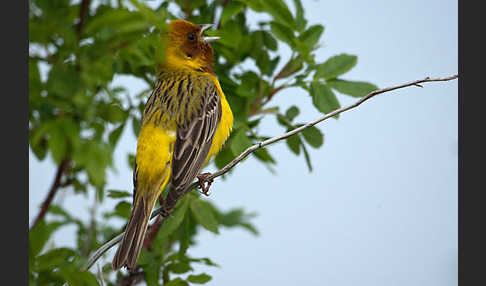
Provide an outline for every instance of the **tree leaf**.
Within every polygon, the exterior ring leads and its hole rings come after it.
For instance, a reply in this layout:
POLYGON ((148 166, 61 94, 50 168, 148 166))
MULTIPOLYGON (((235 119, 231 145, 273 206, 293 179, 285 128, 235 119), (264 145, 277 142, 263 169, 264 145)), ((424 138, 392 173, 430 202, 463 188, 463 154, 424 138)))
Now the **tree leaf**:
POLYGON ((318 42, 325 28, 321 25, 313 25, 303 32, 298 38, 301 42, 305 44, 310 50, 312 50, 318 42))
POLYGON ((302 134, 304 138, 307 142, 310 145, 315 148, 319 148, 323 144, 324 140, 324 136, 320 130, 316 127, 312 126, 302 130, 302 134))
POLYGON ((107 214, 107 217, 116 216, 126 219, 127 219, 130 217, 131 209, 131 203, 124 201, 120 201, 115 207, 114 211, 111 213, 107 214))
MULTIPOLYGON (((310 91, 312 98, 313 105, 321 112, 326 114, 331 112, 341 107, 336 97, 332 91, 328 86, 317 81, 312 81, 310 87, 310 91)), ((337 114, 334 118, 338 118, 337 114)))
POLYGON ((246 150, 246 149, 252 145, 250 140, 247 136, 245 130, 241 127, 232 138, 230 147, 233 153, 235 154, 239 154, 246 150))
POLYGON ((323 78, 327 80, 335 78, 347 72, 354 67, 357 63, 357 56, 345 54, 336 55, 330 58, 325 62, 316 66, 316 72, 313 78, 323 78))
POLYGON ((120 198, 131 197, 134 195, 126 191, 116 190, 108 190, 108 194, 107 196, 111 198, 120 198))
POLYGON ((194 275, 190 275, 185 279, 188 281, 192 283, 199 284, 204 284, 208 282, 212 279, 212 277, 204 273, 200 273, 202 274, 194 275))
POLYGON ((229 163, 236 157, 231 150, 231 148, 223 148, 216 156, 214 162, 217 168, 221 169, 229 163))
POLYGON ((290 28, 295 28, 295 22, 291 13, 286 4, 281 0, 262 0, 259 2, 261 2, 263 9, 271 15, 272 15, 275 20, 277 22, 290 28))
POLYGON ((266 148, 259 148, 253 152, 254 156, 261 161, 270 163, 275 164, 276 164, 276 162, 275 160, 270 154, 266 148))
POLYGON ((267 31, 261 31, 263 36, 263 42, 266 47, 270 50, 272 51, 276 51, 278 47, 278 43, 276 39, 274 38, 272 34, 267 31))
POLYGON ((271 22, 270 24, 270 28, 273 35, 278 39, 288 44, 291 48, 295 48, 295 36, 293 31, 289 28, 283 25, 276 22, 271 22))
POLYGON ((68 260, 75 255, 74 250, 67 248, 55 248, 37 258, 37 271, 41 271, 50 270, 54 269, 62 264, 69 263, 68 260))
POLYGON ((291 136, 286 139, 286 143, 289 148, 294 154, 299 155, 300 153, 300 146, 302 143, 299 135, 297 134, 291 136))
POLYGON ((189 286, 189 285, 186 281, 179 277, 176 278, 163 285, 166 286, 189 286))
POLYGON ((287 110, 285 116, 290 120, 288 121, 293 121, 294 118, 299 115, 300 112, 297 106, 293 105, 288 109, 287 110))
POLYGON ((49 136, 48 145, 54 160, 58 164, 63 160, 66 154, 67 150, 67 141, 62 129, 60 125, 56 125, 51 130, 49 134, 49 136))
POLYGON ((305 27, 307 24, 307 22, 304 17, 304 10, 302 4, 300 0, 293 0, 296 11, 295 21, 296 25, 298 31, 302 31, 305 27))
POLYGON ((375 85, 367 82, 355 81, 350 81, 338 79, 334 79, 327 82, 328 85, 339 92, 345 94, 355 97, 362 97, 367 95, 371 92, 379 88, 375 85))
POLYGON ((244 6, 242 3, 234 1, 230 1, 223 9, 220 20, 221 24, 221 26, 224 26, 227 21, 230 20, 233 15, 238 14, 242 9, 243 11, 244 6))
POLYGON ((218 227, 218 222, 215 217, 211 205, 207 202, 203 201, 199 199, 195 199, 191 201, 190 209, 196 220, 200 224, 205 228, 210 231, 216 234, 219 234, 218 227))
POLYGON ((125 123, 122 123, 121 125, 116 128, 112 131, 110 132, 109 137, 109 142, 111 146, 115 147, 122 133, 125 126, 125 123))
POLYGON ((184 196, 179 202, 176 206, 175 210, 172 217, 165 219, 163 224, 157 235, 157 240, 167 237, 173 233, 181 224, 185 216, 189 206, 191 200, 193 200, 188 196, 184 196))
POLYGON ((288 77, 294 74, 299 71, 303 68, 303 59, 300 57, 290 59, 287 63, 282 69, 279 74, 274 78, 276 79, 280 79, 288 77))
POLYGON ((301 144, 304 155, 309 171, 309 172, 313 172, 311 171, 313 170, 311 162, 310 157, 306 148, 304 144, 301 144))
POLYGON ((174 263, 170 264, 167 266, 169 271, 173 273, 180 274, 186 273, 187 272, 193 270, 193 269, 189 264, 188 262, 176 262, 178 263, 174 263))

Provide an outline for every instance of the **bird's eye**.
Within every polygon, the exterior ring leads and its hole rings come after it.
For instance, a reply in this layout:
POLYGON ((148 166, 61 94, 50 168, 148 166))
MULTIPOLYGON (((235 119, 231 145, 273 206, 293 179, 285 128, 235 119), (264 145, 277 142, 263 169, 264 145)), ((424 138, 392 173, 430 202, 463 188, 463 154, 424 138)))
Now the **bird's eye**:
POLYGON ((192 41, 195 40, 195 36, 194 33, 190 33, 188 36, 188 39, 192 41))
POLYGON ((188 58, 192 58, 192 54, 186 53, 188 54, 186 54, 188 58))

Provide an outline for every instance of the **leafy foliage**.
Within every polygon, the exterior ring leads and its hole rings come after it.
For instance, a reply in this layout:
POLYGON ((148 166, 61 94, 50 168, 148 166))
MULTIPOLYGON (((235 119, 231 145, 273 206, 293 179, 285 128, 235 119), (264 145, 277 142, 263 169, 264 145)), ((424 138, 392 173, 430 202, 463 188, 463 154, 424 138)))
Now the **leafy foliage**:
MULTIPOLYGON (((274 116, 285 131, 303 125, 296 121, 300 112, 298 106, 292 106, 282 114, 277 106, 270 106, 273 97, 283 89, 299 87, 312 98, 312 103, 319 112, 328 113, 341 106, 334 92, 360 98, 378 87, 366 82, 346 80, 340 77, 357 65, 357 56, 345 54, 336 55, 321 63, 315 61, 315 53, 322 41, 324 26, 317 24, 309 25, 300 0, 293 0, 294 14, 283 0, 195 1, 174 0, 169 12, 169 2, 112 1, 29 0, 29 147, 38 160, 46 160, 48 154, 58 166, 67 161, 68 169, 63 171, 58 187, 70 187, 78 193, 96 192, 99 204, 107 197, 118 202, 113 211, 103 214, 101 221, 94 216, 87 224, 61 206, 53 205, 49 207, 50 220, 41 219, 29 232, 29 285, 60 285, 66 281, 73 285, 98 285, 101 278, 107 286, 129 281, 132 276, 125 276, 118 272, 115 276, 108 262, 97 275, 81 269, 89 254, 121 231, 111 226, 111 218, 128 219, 131 206, 131 192, 124 190, 105 190, 107 170, 113 167, 113 154, 123 131, 130 126, 135 136, 139 133, 141 113, 146 99, 155 82, 156 67, 164 58, 164 41, 158 36, 166 30, 166 20, 181 15, 193 23, 218 23, 218 28, 207 34, 219 35, 221 39, 213 43, 215 54, 215 70, 235 116, 234 128, 231 136, 214 161, 220 169, 248 147, 271 136, 259 133, 258 126, 263 117, 274 116), (75 225, 77 229, 76 248, 58 248, 50 246, 48 242, 54 232, 67 225, 75 225), (146 81, 147 89, 139 95, 128 94, 124 86, 111 86, 116 75, 129 75, 146 81), (251 28, 247 20, 255 13, 265 13, 269 19, 258 23, 257 28, 251 28), (279 52, 286 45, 292 50, 292 55, 285 60, 279 52), (242 63, 249 61, 255 64, 253 69, 242 63)), ((142 250, 138 263, 140 274, 148 285, 179 285, 204 284, 211 280, 210 274, 194 272, 194 265, 219 266, 208 258, 195 258, 187 256, 187 249, 194 245, 197 234, 203 229, 218 234, 225 228, 241 227, 256 235, 257 231, 250 221, 254 215, 239 208, 221 212, 211 201, 201 199, 197 193, 190 193, 178 202, 172 218, 165 220, 149 245, 142 250)), ((304 156, 308 169, 312 170, 308 147, 319 148, 324 144, 324 134, 315 126, 287 139, 286 143, 292 153, 304 156)), ((266 166, 275 166, 278 162, 267 149, 259 149, 251 155, 266 166)), ((133 166, 134 154, 127 154, 129 165, 133 166)))

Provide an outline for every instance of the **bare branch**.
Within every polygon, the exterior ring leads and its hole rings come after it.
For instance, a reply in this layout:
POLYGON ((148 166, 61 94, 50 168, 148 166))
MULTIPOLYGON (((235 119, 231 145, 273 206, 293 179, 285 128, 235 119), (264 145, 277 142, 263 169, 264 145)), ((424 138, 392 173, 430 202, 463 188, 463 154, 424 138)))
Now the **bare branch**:
POLYGON ((61 179, 63 174, 66 170, 69 164, 69 160, 65 159, 60 164, 57 169, 55 178, 53 182, 46 198, 42 204, 41 209, 35 220, 30 228, 31 229, 42 219, 43 219, 47 212, 50 206, 55 195, 60 187, 62 187, 61 183, 61 179))
MULTIPOLYGON (((321 122, 336 115, 356 107, 371 98, 379 94, 406 87, 413 86, 423 87, 419 83, 442 81, 448 81, 459 78, 457 74, 449 77, 439 78, 432 78, 426 77, 425 79, 419 80, 391 87, 373 91, 356 102, 345 107, 335 110, 304 125, 281 135, 266 140, 249 147, 237 157, 223 168, 207 177, 207 180, 212 180, 226 173, 250 154, 256 150, 263 147, 287 138, 321 122)), ((87 270, 109 249, 120 241, 123 236, 123 232, 98 249, 90 258, 87 264, 83 270, 87 270)), ((199 186, 199 182, 195 182, 187 189, 186 194, 199 186)), ((162 212, 163 206, 152 212, 151 218, 153 218, 162 212)), ((160 223, 166 218, 161 216, 160 223)))

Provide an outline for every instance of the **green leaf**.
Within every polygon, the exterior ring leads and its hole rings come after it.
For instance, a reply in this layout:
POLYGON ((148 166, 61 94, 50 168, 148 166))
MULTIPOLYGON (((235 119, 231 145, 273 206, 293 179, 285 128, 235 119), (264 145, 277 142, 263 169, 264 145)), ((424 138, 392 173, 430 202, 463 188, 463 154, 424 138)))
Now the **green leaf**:
POLYGON ((189 264, 188 262, 177 262, 179 263, 174 263, 170 264, 167 266, 169 271, 173 273, 180 274, 186 273, 187 272, 193 270, 193 269, 189 264))
POLYGON ((295 36, 293 31, 289 28, 276 22, 272 22, 271 21, 270 26, 271 31, 276 38, 288 44, 291 48, 295 48, 295 36))
POLYGON ((376 85, 366 82, 354 81, 350 81, 338 79, 334 79, 327 82, 328 85, 332 88, 343 94, 346 94, 355 97, 362 97, 367 95, 371 92, 378 89, 376 85))
POLYGON ((161 240, 159 239, 167 237, 170 235, 179 227, 183 220, 185 216, 187 210, 189 206, 191 200, 189 196, 184 196, 177 205, 172 217, 165 219, 161 228, 157 235, 157 240, 161 240))
POLYGON ((114 190, 108 190, 108 197, 113 198, 120 198, 131 197, 134 196, 130 193, 126 191, 114 190))
MULTIPOLYGON (((256 58, 256 64, 262 74, 269 74, 271 66, 270 56, 269 55, 266 50, 259 50, 258 54, 256 58)), ((257 95, 256 91, 254 94, 257 95)))
POLYGON ((325 28, 321 25, 313 25, 306 30, 301 34, 300 35, 298 39, 305 44, 308 48, 312 50, 318 42, 325 28))
MULTIPOLYGON (((311 81, 310 91, 312 98, 313 105, 321 112, 326 114, 331 112, 341 107, 335 95, 332 91, 328 86, 317 81, 311 81)), ((334 118, 338 118, 337 114, 334 118)))
POLYGON ((286 143, 289 148, 294 154, 299 155, 300 153, 300 146, 302 143, 299 135, 297 134, 291 136, 286 139, 286 143))
POLYGON ((268 73, 267 71, 266 75, 270 76, 274 73, 275 69, 277 66, 280 60, 280 56, 277 56, 271 60, 269 66, 268 73))
POLYGON ((122 124, 113 130, 109 135, 109 141, 112 146, 115 147, 122 133, 125 126, 125 123, 122 123, 122 124))
POLYGON ((316 66, 316 72, 313 78, 323 78, 327 80, 335 78, 347 72, 354 67, 357 63, 357 56, 345 54, 336 55, 330 58, 325 62, 316 66))
POLYGON ((59 272, 65 281, 70 285, 96 286, 99 286, 95 275, 88 271, 81 271, 71 266, 72 267, 65 267, 61 268, 59 272))
POLYGON ((261 31, 261 32, 263 36, 263 42, 266 47, 270 50, 272 51, 276 51, 278 47, 278 43, 276 39, 272 36, 272 34, 267 31, 261 31))
POLYGON ((252 145, 250 139, 248 138, 244 129, 239 129, 235 134, 232 139, 230 148, 234 154, 240 154, 252 145))
POLYGON ((266 148, 259 148, 253 152, 254 156, 261 161, 270 163, 275 164, 276 164, 276 162, 275 160, 270 154, 266 148))
POLYGON ((139 133, 140 132, 141 126, 141 119, 138 117, 133 116, 132 119, 132 129, 134 133, 134 134, 137 138, 139 133))
POLYGON ((48 145, 54 160, 58 164, 63 160, 66 155, 67 149, 67 145, 66 138, 60 125, 58 125, 51 129, 49 136, 48 145))
POLYGON ((260 80, 261 80, 259 76, 255 73, 251 71, 250 71, 238 76, 239 81, 240 79, 241 84, 236 88, 236 92, 239 96, 247 98, 253 98, 257 96, 258 94, 258 89, 260 80))
POLYGON ((166 286, 187 286, 189 285, 186 281, 179 277, 178 277, 174 279, 163 285, 166 286))
POLYGON ((222 213, 218 219, 220 220, 220 223, 226 227, 231 227, 240 226, 246 229, 251 232, 255 235, 258 235, 258 232, 255 227, 251 224, 249 222, 250 219, 255 217, 257 215, 254 213, 248 213, 250 214, 245 213, 243 208, 236 208, 238 209, 233 209, 226 213, 222 213))
POLYGON ((192 283, 199 284, 204 284, 211 280, 212 278, 212 277, 204 273, 197 275, 189 275, 186 280, 192 283))
POLYGON ((241 30, 239 26, 236 22, 237 21, 229 21, 223 26, 222 27, 222 31, 221 29, 222 34, 217 42, 224 45, 228 47, 235 48, 235 49, 239 47, 240 43, 243 39, 242 31, 241 30))
POLYGON ((303 68, 303 60, 301 57, 297 57, 289 60, 289 62, 284 66, 280 72, 275 78, 276 79, 280 79, 288 77, 294 74, 299 71, 303 68))
POLYGON ((29 265, 33 265, 36 257, 43 249, 45 245, 51 236, 53 232, 66 223, 64 222, 54 222, 46 224, 44 220, 40 220, 33 228, 29 230, 29 265))
POLYGON ((301 144, 304 155, 309 171, 309 172, 313 172, 311 171, 313 170, 311 162, 310 157, 306 148, 304 144, 301 144))
POLYGON ((309 144, 310 145, 315 148, 319 148, 323 144, 324 140, 324 136, 320 130, 316 127, 312 126, 302 130, 302 134, 304 138, 309 144))
POLYGON ((59 266, 63 264, 68 263, 69 259, 75 255, 75 251, 71 249, 67 248, 55 248, 37 258, 37 265, 38 265, 36 270, 39 271, 52 270, 59 266))
POLYGON ((228 20, 230 20, 233 15, 237 14, 241 11, 242 11, 245 6, 241 3, 234 1, 230 1, 224 8, 220 18, 221 26, 224 26, 228 20))
POLYGON ((99 108, 100 116, 102 118, 106 120, 111 123, 117 123, 125 120, 127 116, 127 115, 123 109, 118 105, 112 104, 101 104, 99 108))
POLYGON ((214 162, 217 168, 221 169, 229 163, 236 157, 231 150, 231 148, 223 148, 216 156, 214 162))
POLYGON ((275 20, 279 23, 284 25, 290 28, 294 28, 296 26, 292 15, 286 4, 281 0, 263 0, 259 1, 261 2, 263 9, 271 15, 272 15, 275 20))
POLYGON ((299 115, 300 112, 297 106, 293 105, 288 109, 287 110, 285 116, 290 120, 288 121, 293 121, 294 118, 299 115))
POLYGON ((196 220, 200 224, 205 228, 210 231, 216 234, 219 234, 218 227, 218 222, 215 217, 213 212, 212 207, 208 202, 203 201, 199 199, 195 199, 191 201, 190 209, 196 220))
POLYGON ((108 217, 115 216, 121 217, 122 218, 127 219, 130 217, 131 209, 131 204, 125 201, 120 201, 115 207, 114 211, 110 214, 108 214, 108 217))
POLYGON ((300 0, 294 0, 294 5, 296 9, 296 13, 295 20, 298 31, 302 31, 305 27, 307 24, 307 22, 304 17, 304 10, 302 4, 300 0))

